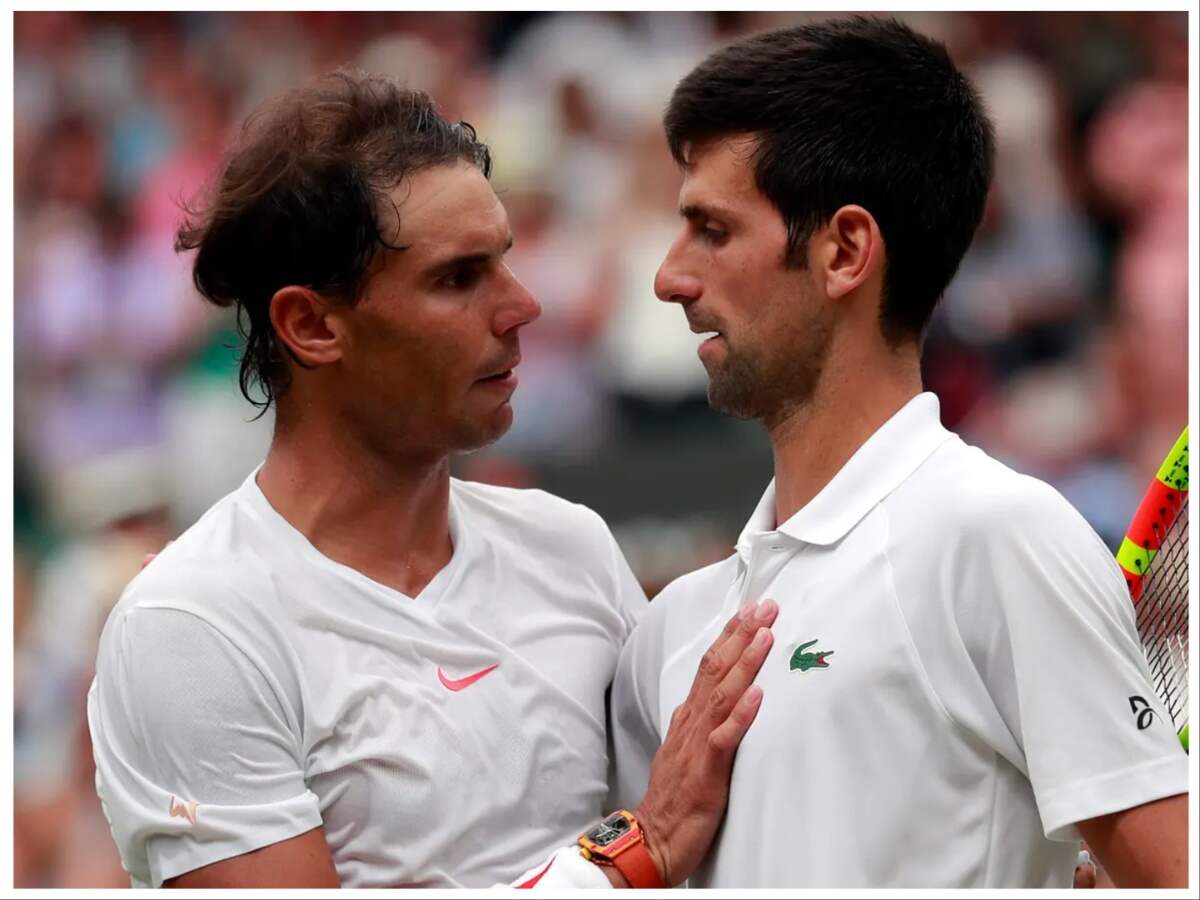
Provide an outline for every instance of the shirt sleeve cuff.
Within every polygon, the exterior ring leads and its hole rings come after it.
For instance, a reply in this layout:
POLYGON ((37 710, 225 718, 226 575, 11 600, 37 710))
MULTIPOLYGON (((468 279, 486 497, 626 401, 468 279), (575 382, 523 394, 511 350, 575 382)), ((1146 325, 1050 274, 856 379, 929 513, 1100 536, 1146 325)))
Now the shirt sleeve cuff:
POLYGON ((557 850, 549 859, 524 873, 507 887, 541 890, 597 889, 611 889, 612 885, 599 867, 583 858, 577 844, 557 850))
POLYGON ((1177 755, 1164 757, 1133 767, 1070 783, 1039 796, 1039 808, 1046 839, 1058 841, 1075 841, 1080 839, 1075 823, 1137 806, 1189 791, 1187 757, 1182 751, 1177 755))
POLYGON ((171 820, 175 826, 171 832, 154 835, 148 839, 146 849, 153 887, 161 887, 163 881, 216 862, 238 856, 299 835, 322 825, 318 799, 310 790, 293 798, 269 804, 239 805, 196 804, 190 818, 182 814, 171 820))

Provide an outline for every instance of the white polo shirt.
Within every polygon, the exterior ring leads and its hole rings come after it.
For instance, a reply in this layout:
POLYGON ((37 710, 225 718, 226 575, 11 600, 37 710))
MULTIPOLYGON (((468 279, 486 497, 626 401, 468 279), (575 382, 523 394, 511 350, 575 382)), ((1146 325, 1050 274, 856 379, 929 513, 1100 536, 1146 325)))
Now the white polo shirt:
POLYGON ((251 476, 160 555, 132 582, 104 628, 88 705, 99 793, 133 886, 156 886, 177 875, 323 826, 343 886, 486 886, 514 879, 604 815, 608 790, 605 698, 621 648, 646 600, 602 519, 587 509, 536 490, 520 491, 451 480, 449 517, 454 557, 415 599, 405 596, 323 556, 270 506, 251 476))
POLYGON ((1111 553, 1075 510, 1049 486, 1005 467, 941 427, 936 397, 921 393, 878 430, 813 500, 777 529, 772 483, 749 521, 731 558, 674 581, 656 598, 622 654, 613 693, 619 796, 634 803, 644 789, 648 762, 691 684, 702 653, 740 604, 770 597, 780 604, 772 648, 758 677, 765 699, 735 759, 727 816, 712 853, 688 884, 700 887, 1070 887, 1078 848, 1075 822, 1187 791, 1186 757, 1154 693, 1135 631, 1131 602, 1111 553), (1141 731, 1129 697, 1143 696, 1156 712, 1151 726, 1141 731))

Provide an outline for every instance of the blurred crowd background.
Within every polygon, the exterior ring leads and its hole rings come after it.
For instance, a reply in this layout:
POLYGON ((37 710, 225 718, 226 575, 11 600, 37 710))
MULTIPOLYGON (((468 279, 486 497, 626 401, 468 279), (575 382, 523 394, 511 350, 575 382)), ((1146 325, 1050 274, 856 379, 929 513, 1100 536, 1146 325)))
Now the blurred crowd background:
MULTIPOLYGON (((661 138, 659 116, 673 83, 710 49, 743 34, 816 16, 778 13, 32 13, 15 14, 15 877, 17 886, 127 886, 96 797, 83 712, 99 626, 147 551, 155 551, 243 478, 265 454, 271 424, 242 399, 236 387, 237 335, 229 315, 205 306, 190 287, 189 261, 171 250, 180 206, 205 182, 242 119, 261 100, 310 76, 346 64, 394 75, 431 92, 449 116, 472 122, 495 151, 495 177, 518 237, 509 265, 544 304, 545 314, 526 330, 514 430, 496 446, 455 462, 462 477, 544 488, 593 506, 608 519, 650 595, 677 575, 726 554, 770 475, 770 451, 757 425, 721 419, 706 408, 704 372, 678 309, 655 301, 651 278, 675 230, 678 175, 661 138)), ((1187 416, 1187 54, 1186 13, 920 13, 901 17, 947 44, 981 89, 998 128, 998 172, 984 223, 933 324, 926 351, 926 384, 941 396, 944 423, 1001 458, 1058 486, 1114 548, 1148 480, 1187 416)))

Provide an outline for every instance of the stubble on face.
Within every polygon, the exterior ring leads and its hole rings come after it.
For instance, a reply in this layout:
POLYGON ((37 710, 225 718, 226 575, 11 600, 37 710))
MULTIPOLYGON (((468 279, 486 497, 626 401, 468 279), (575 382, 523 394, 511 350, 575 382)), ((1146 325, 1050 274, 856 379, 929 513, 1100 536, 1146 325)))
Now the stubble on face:
POLYGON ((421 170, 393 190, 392 199, 399 216, 394 242, 405 249, 382 256, 362 298, 348 318, 353 355, 346 359, 342 414, 361 441, 383 455, 413 454, 430 455, 476 450, 497 440, 512 426, 512 407, 498 392, 486 393, 473 382, 517 355, 517 333, 498 339, 491 330, 497 292, 504 290, 500 261, 511 239, 507 216, 485 177, 466 163, 421 170), (464 286, 451 288, 449 278, 464 286))
POLYGON ((661 299, 683 302, 694 330, 719 332, 720 349, 700 354, 709 377, 707 393, 710 406, 719 413, 743 419, 761 418, 768 426, 810 402, 820 386, 834 332, 833 314, 808 266, 807 245, 800 254, 788 254, 789 231, 777 207, 758 189, 754 168, 755 136, 742 135, 706 142, 689 149, 679 210, 685 220, 684 231, 661 268, 656 288, 661 299))
POLYGON ((769 428, 812 401, 823 376, 831 345, 833 329, 828 311, 803 287, 796 295, 775 297, 767 301, 762 314, 747 322, 739 333, 723 335, 728 349, 723 359, 709 368, 708 401, 714 411, 740 419, 761 419, 769 428))

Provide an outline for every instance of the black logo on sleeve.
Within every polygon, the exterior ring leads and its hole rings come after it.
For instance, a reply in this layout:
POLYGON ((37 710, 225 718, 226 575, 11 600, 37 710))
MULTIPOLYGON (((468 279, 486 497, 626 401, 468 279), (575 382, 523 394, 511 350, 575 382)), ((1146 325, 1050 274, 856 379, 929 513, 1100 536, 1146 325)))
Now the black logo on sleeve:
POLYGON ((1150 726, 1154 718, 1154 713, 1146 699, 1138 694, 1128 697, 1130 705, 1132 711, 1136 717, 1137 729, 1144 730, 1150 726))

